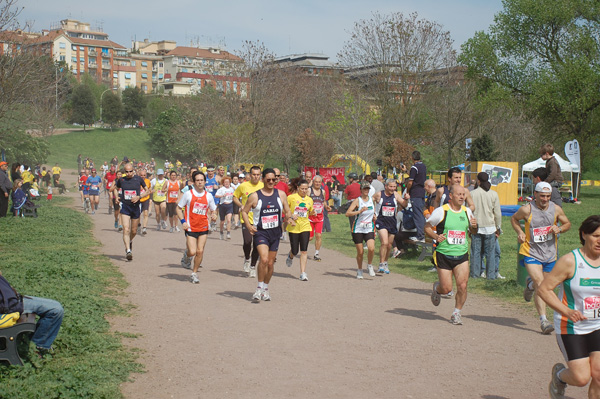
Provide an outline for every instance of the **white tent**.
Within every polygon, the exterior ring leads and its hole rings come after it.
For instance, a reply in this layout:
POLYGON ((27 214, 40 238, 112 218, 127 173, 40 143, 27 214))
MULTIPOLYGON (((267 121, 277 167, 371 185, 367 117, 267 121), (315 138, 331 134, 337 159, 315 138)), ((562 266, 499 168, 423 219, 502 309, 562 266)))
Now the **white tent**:
MULTIPOLYGON (((579 174, 579 169, 578 165, 570 162, 562 158, 556 153, 554 155, 560 166, 562 174, 569 173, 571 179, 573 195, 576 199, 578 196, 578 191, 580 175, 579 174), (574 173, 576 177, 576 182, 574 179, 574 173)), ((536 160, 523 165, 522 168, 522 179, 525 172, 530 172, 538 168, 542 167, 546 168, 546 161, 540 158, 536 160)))

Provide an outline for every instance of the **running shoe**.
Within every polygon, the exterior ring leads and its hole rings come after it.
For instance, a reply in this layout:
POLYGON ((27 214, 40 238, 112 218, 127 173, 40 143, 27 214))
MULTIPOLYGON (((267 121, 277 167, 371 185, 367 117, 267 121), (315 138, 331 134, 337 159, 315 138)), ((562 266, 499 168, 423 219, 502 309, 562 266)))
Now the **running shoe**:
POLYGON ((557 374, 566 367, 561 363, 556 363, 552 369, 552 374, 551 381, 549 385, 549 391, 551 399, 560 399, 564 398, 565 390, 567 384, 560 381, 557 374))
POLYGON ((547 335, 551 334, 555 329, 552 323, 546 319, 542 321, 540 326, 542 333, 542 334, 547 335))
POLYGON ((132 254, 131 250, 127 250, 126 253, 126 259, 129 261, 131 261, 133 257, 132 254))
POLYGON ((427 271, 431 273, 437 272, 437 268, 435 266, 431 268, 427 271))
POLYGON ((113 213, 113 208, 111 207, 108 208, 108 213, 109 215, 113 213))
POLYGON ((250 260, 245 260, 243 266, 243 268, 244 272, 249 273, 250 271, 250 260))
POLYGON ((452 289, 449 293, 445 294, 440 294, 440 297, 446 299, 450 299, 454 297, 455 293, 452 289))
POLYGON ((441 296, 437 291, 437 287, 439 286, 439 282, 436 281, 433 285, 433 287, 431 295, 431 301, 434 306, 439 306, 441 300, 441 296))
POLYGON ((390 274, 390 270, 389 269, 387 261, 385 264, 384 262, 384 273, 386 274, 390 274))
POLYGON ((262 290, 261 297, 262 300, 265 301, 270 301, 271 299, 268 289, 264 289, 266 290, 262 290))
POLYGON ((162 221, 161 224, 162 229, 166 230, 167 228, 167 226, 166 221, 162 221))
POLYGON ((286 265, 287 267, 291 267, 293 264, 293 258, 290 258, 289 253, 288 256, 286 258, 286 265))
POLYGON ((376 276, 374 269, 372 265, 368 265, 368 271, 370 276, 372 277, 376 276))
POLYGON ((191 273, 190 280, 190 282, 194 284, 198 284, 199 282, 199 280, 196 273, 191 273))
POLYGON ((119 226, 117 221, 115 221, 114 223, 114 227, 116 230, 119 226))
POLYGON ((172 226, 169 231, 171 233, 175 232, 174 231, 174 229, 172 226))
POLYGON ((357 274, 356 278, 359 279, 363 279, 363 270, 361 269, 359 269, 357 270, 357 274))
POLYGON ((123 230, 123 226, 119 224, 118 227, 118 231, 122 231, 123 230))
POLYGON ((220 240, 224 240, 224 233, 222 232, 220 232, 220 240))
POLYGON ((301 281, 308 281, 308 278, 306 273, 304 272, 305 273, 301 273, 300 278, 301 281))
POLYGON ((461 314, 459 313, 453 313, 451 317, 450 322, 454 325, 462 325, 463 323, 462 324, 461 314))
POLYGON ((157 231, 160 231, 161 229, 161 224, 159 223, 157 227, 157 231))
POLYGON ((379 265, 378 273, 384 273, 384 265, 385 264, 381 263, 379 265))
POLYGON ((175 226, 175 231, 177 232, 181 232, 181 229, 177 226, 175 226))
POLYGON ((258 302, 262 299, 261 298, 262 290, 259 288, 258 287, 252 297, 253 301, 258 302))
POLYGON ((230 232, 227 232, 226 237, 227 240, 231 240, 231 236, 230 232))
POLYGON ((95 215, 95 210, 92 210, 92 215, 95 215))
POLYGON ((185 252, 181 260, 181 265, 182 267, 187 269, 191 269, 191 258, 188 258, 187 254, 185 252))
POLYGON ((533 285, 532 279, 528 276, 526 280, 526 285, 524 289, 523 294, 524 299, 526 302, 530 302, 533 296, 535 290, 532 288, 530 288, 530 284, 533 285))
POLYGON ((250 272, 249 277, 252 278, 256 278, 257 274, 256 273, 256 268, 254 267, 255 268, 250 267, 250 272))
POLYGON ((315 254, 313 258, 315 261, 320 261, 322 260, 319 255, 320 254, 315 254))
POLYGON ((147 234, 147 230, 144 226, 144 228, 142 228, 142 235, 146 235, 147 234))

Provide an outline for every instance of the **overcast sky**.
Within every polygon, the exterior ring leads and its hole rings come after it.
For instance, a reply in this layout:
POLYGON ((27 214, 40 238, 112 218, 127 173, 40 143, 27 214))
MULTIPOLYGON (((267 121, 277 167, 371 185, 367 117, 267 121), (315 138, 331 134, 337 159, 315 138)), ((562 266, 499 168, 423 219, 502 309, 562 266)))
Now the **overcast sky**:
POLYGON ((19 18, 21 22, 32 22, 34 31, 46 30, 61 20, 68 18, 90 23, 92 27, 101 26, 110 39, 128 48, 132 39, 173 40, 179 45, 189 46, 191 41, 205 45, 222 44, 229 51, 239 50, 244 40, 260 40, 277 56, 310 52, 324 53, 334 59, 349 37, 348 32, 356 21, 369 18, 374 10, 381 13, 400 12, 406 14, 417 12, 420 18, 438 22, 451 33, 456 49, 477 31, 487 30, 495 14, 502 9, 501 0, 317 0, 245 0, 217 1, 179 0, 19 0, 18 5, 24 8, 19 18))

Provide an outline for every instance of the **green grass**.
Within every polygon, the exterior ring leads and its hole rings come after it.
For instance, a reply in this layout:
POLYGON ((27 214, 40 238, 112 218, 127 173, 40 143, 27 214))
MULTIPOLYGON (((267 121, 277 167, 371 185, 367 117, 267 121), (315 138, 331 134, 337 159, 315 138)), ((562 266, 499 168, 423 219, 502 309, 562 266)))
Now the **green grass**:
MULTIPOLYGON (((504 234, 500 236, 501 255, 500 272, 507 280, 469 279, 469 292, 481 293, 511 302, 523 303, 522 294, 523 288, 517 284, 517 261, 518 247, 516 234, 512 228, 509 217, 503 217, 502 226, 504 234)), ((598 212, 600 208, 600 188, 590 187, 582 187, 581 200, 583 204, 564 204, 563 208, 572 225, 572 229, 560 236, 559 245, 560 254, 565 254, 573 249, 580 247, 578 232, 581 222, 590 215, 598 212)), ((334 249, 354 258, 356 254, 356 250, 351 238, 348 220, 344 215, 330 215, 332 232, 323 234, 323 245, 328 248, 334 249)), ((413 250, 399 259, 389 259, 390 270, 419 280, 432 283, 437 280, 437 273, 430 273, 426 271, 432 267, 430 257, 421 263, 417 261, 419 253, 413 250)), ((376 238, 376 250, 374 264, 379 265, 379 240, 376 238)), ((348 267, 356 268, 356 264, 354 260, 348 267)), ((364 261, 366 265, 366 252, 364 261)))
MULTIPOLYGON (((56 162, 63 168, 77 169, 77 156, 81 153, 83 158, 91 157, 94 161, 97 168, 105 161, 109 162, 116 155, 120 161, 125 156, 131 159, 150 161, 151 157, 149 149, 149 137, 146 129, 114 129, 111 133, 110 129, 90 129, 85 132, 81 131, 76 131, 64 134, 51 136, 48 140, 50 147, 50 153, 47 164, 53 166, 56 162)), ((163 162, 156 157, 157 162, 163 162)))
POLYGON ((16 289, 24 294, 52 298, 61 302, 65 310, 65 315, 59 335, 54 343, 55 351, 52 356, 39 359, 33 352, 33 344, 24 358, 25 367, 0 366, 1 398, 79 398, 88 397, 121 398, 119 385, 128 379, 131 372, 142 370, 133 352, 123 347, 120 337, 128 335, 110 331, 110 325, 106 319, 107 315, 127 313, 115 298, 121 295, 126 283, 116 267, 105 257, 98 254, 99 243, 93 238, 91 220, 83 214, 65 206, 70 199, 57 197, 51 204, 43 203, 38 218, 18 218, 10 217, 0 219, 0 250, 3 260, 0 268, 2 273, 16 289))

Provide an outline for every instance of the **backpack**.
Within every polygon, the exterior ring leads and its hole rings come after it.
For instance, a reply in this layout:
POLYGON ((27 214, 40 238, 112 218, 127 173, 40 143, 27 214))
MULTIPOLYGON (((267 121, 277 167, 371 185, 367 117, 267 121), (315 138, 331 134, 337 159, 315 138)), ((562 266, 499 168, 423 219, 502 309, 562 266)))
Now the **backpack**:
POLYGON ((23 296, 18 293, 8 282, 4 277, 0 275, 0 314, 7 314, 16 312, 23 313, 24 309, 23 300, 23 296))

